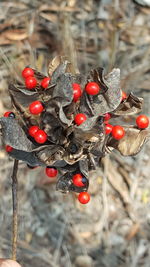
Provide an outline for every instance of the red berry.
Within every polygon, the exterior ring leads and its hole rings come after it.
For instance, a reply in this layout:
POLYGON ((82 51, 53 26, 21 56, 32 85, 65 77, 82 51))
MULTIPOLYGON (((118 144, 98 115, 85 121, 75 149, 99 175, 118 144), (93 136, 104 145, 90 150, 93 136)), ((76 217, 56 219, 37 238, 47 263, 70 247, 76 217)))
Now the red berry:
POLYGON ((78 195, 78 199, 81 204, 87 204, 90 200, 90 196, 88 192, 82 192, 78 195))
POLYGON ((53 178, 57 176, 58 172, 59 171, 55 168, 51 167, 46 167, 45 171, 47 176, 51 178, 53 178))
POLYGON ((36 142, 42 144, 46 142, 47 140, 47 133, 46 135, 45 131, 39 129, 34 135, 34 138, 36 142))
POLYGON ((46 89, 49 85, 50 79, 49 77, 45 77, 41 82, 41 86, 46 89))
POLYGON ((5 112, 3 116, 6 117, 8 117, 15 118, 15 114, 13 112, 9 111, 8 111, 6 112, 5 112))
POLYGON ((34 72, 33 69, 32 69, 28 67, 24 68, 24 70, 22 72, 22 77, 26 79, 26 78, 30 76, 34 76, 34 72))
POLYGON ((127 98, 127 94, 123 91, 122 92, 122 101, 126 99, 127 98))
POLYGON ((100 89, 99 85, 95 82, 90 82, 86 84, 85 91, 88 93, 86 94, 93 95, 97 95, 99 93, 100 89))
POLYGON ((75 117, 74 119, 75 123, 79 126, 81 124, 85 121, 86 121, 87 118, 85 114, 81 113, 78 113, 75 117))
POLYGON ((114 139, 119 140, 124 137, 125 133, 124 128, 122 126, 116 125, 117 126, 113 126, 113 128, 111 132, 112 135, 114 139))
POLYGON ((13 149, 14 148, 8 145, 6 145, 5 148, 6 152, 11 152, 13 149))
POLYGON ((30 76, 26 78, 25 83, 26 87, 29 89, 34 89, 36 87, 37 83, 37 81, 35 77, 30 76))
POLYGON ((84 187, 85 186, 84 181, 87 178, 83 177, 80 173, 76 174, 75 174, 72 179, 74 185, 80 187, 84 187))
POLYGON ((106 124, 105 127, 105 132, 106 134, 110 134, 113 128, 114 127, 110 124, 106 124))
POLYGON ((32 102, 29 106, 30 113, 36 115, 40 114, 44 109, 44 108, 41 102, 39 101, 36 101, 32 102))
POLYGON ((73 101, 76 102, 77 102, 80 97, 81 97, 82 93, 82 91, 80 85, 78 83, 74 83, 72 84, 73 90, 73 101))
POLYGON ((143 115, 139 115, 136 119, 136 123, 138 127, 138 128, 143 129, 147 128, 149 125, 149 120, 147 116, 143 115))
POLYGON ((35 136, 35 134, 39 129, 39 127, 35 125, 33 126, 31 126, 28 130, 29 135, 33 137, 35 136))
POLYGON ((111 115, 109 113, 105 113, 104 117, 104 121, 109 121, 107 120, 111 119, 111 115))

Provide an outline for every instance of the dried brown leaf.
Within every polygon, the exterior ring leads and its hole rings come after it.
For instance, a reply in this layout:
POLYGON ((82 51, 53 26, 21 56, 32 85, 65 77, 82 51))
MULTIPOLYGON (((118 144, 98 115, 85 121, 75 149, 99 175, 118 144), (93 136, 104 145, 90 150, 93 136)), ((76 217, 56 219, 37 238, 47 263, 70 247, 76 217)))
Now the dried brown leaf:
POLYGON ((8 40, 3 33, 2 35, 1 33, 0 39, 0 43, 1 47, 3 45, 8 45, 12 44, 12 41, 8 40))
POLYGON ((15 41, 21 41, 27 38, 28 38, 28 33, 23 31, 24 30, 19 30, 15 29, 17 30, 9 30, 5 31, 4 35, 8 40, 15 41))
POLYGON ((84 113, 91 115, 99 116, 105 113, 110 112, 117 108, 119 105, 121 101, 120 77, 120 70, 118 69, 113 69, 111 73, 110 73, 105 77, 103 77, 103 71, 100 67, 97 71, 92 72, 92 74, 88 80, 97 82, 101 86, 101 90, 99 94, 95 96, 89 96, 85 93, 84 92, 80 105, 81 103, 80 111, 84 113))
POLYGON ((69 63, 66 59, 64 62, 59 64, 54 70, 51 77, 51 83, 53 84, 54 83, 55 84, 60 76, 65 74, 65 73, 67 69, 67 67, 69 63))
POLYGON ((105 140, 104 139, 104 133, 103 135, 104 129, 103 124, 100 124, 98 121, 97 123, 98 119, 97 115, 89 118, 79 126, 76 126, 75 129, 74 134, 76 139, 81 143, 89 142, 93 143, 97 143, 97 142, 105 140))
POLYGON ((141 111, 142 109, 143 102, 143 98, 136 97, 136 96, 131 93, 130 93, 127 99, 118 106, 116 110, 114 110, 112 116, 115 115, 119 116, 132 115, 137 113, 141 111))
POLYGON ((79 192, 87 191, 89 186, 89 182, 87 179, 84 187, 78 187, 73 184, 72 179, 72 174, 73 176, 72 172, 68 172, 66 173, 60 177, 56 185, 56 190, 60 191, 64 193, 67 193, 71 191, 81 193, 79 192))
POLYGON ((129 232, 126 237, 126 238, 129 242, 131 240, 139 233, 140 229, 140 224, 138 223, 136 223, 132 225, 129 232))
POLYGON ((50 77, 51 77, 53 73, 59 65, 61 62, 61 57, 59 56, 57 56, 49 63, 48 68, 48 73, 50 77))
POLYGON ((58 22, 58 16, 55 14, 42 12, 40 14, 41 17, 51 22, 56 23, 58 22))
POLYGON ((141 150, 144 144, 150 137, 150 131, 146 129, 144 130, 137 129, 136 127, 126 126, 124 126, 125 132, 125 136, 121 139, 119 141, 114 139, 111 136, 107 143, 107 145, 116 149, 124 156, 128 156, 135 155, 141 150))
POLYGON ((14 149, 9 153, 10 155, 10 156, 16 159, 26 162, 28 165, 33 166, 38 166, 42 165, 45 166, 45 164, 39 160, 36 156, 34 152, 28 152, 20 150, 14 149))
POLYGON ((0 123, 2 127, 2 131, 3 139, 5 143, 6 144, 13 147, 14 148, 18 150, 21 150, 29 152, 32 151, 33 147, 33 145, 27 137, 25 133, 21 127, 15 119, 7 117, 8 118, 5 117, 1 118, 0 119, 0 123))
POLYGON ((15 107, 17 104, 17 106, 20 105, 26 108, 27 106, 28 108, 29 104, 38 99, 38 95, 37 92, 33 91, 35 92, 28 90, 26 90, 25 87, 19 86, 21 87, 11 84, 9 86, 9 91, 12 101, 15 107))
POLYGON ((52 165, 55 166, 55 163, 60 163, 61 165, 60 160, 61 162, 63 157, 64 151, 64 150, 61 146, 53 145, 44 145, 46 146, 42 146, 37 149, 34 150, 34 152, 39 161, 44 163, 45 165, 52 166, 52 165))
POLYGON ((62 12, 66 11, 64 12, 68 12, 81 11, 79 10, 81 9, 70 6, 59 6, 59 9, 57 5, 50 5, 44 4, 46 5, 42 5, 39 9, 39 11, 47 11, 58 12, 62 12))

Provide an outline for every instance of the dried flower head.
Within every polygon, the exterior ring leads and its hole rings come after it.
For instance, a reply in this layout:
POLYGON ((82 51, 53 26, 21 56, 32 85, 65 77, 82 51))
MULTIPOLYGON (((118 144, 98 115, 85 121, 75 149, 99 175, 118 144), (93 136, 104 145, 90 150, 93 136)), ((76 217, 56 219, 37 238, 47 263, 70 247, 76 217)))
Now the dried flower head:
POLYGON ((102 67, 92 70, 86 77, 79 74, 73 74, 67 71, 69 62, 68 61, 60 62, 56 64, 49 64, 48 74, 51 79, 46 79, 47 84, 44 89, 41 82, 46 76, 33 69, 34 77, 37 81, 34 88, 30 89, 25 86, 17 84, 10 84, 9 91, 13 105, 16 111, 16 117, 4 117, 0 119, 3 137, 5 144, 14 148, 8 153, 16 159, 24 161, 31 166, 45 166, 57 168, 59 172, 56 188, 63 192, 67 192, 71 191, 80 192, 87 191, 89 186, 88 177, 89 171, 95 168, 99 165, 101 158, 105 156, 114 149, 118 150, 124 156, 134 155, 138 153, 150 135, 149 129, 140 129, 136 126, 122 126, 123 134, 119 139, 114 137, 119 135, 113 135, 105 132, 105 126, 107 123, 104 115, 109 113, 111 119, 136 114, 142 110, 143 99, 135 96, 131 93, 125 98, 122 98, 122 91, 120 87, 120 69, 113 69, 111 72, 104 76, 102 67), (39 129, 46 134, 43 143, 37 141, 39 138, 34 138, 34 133, 29 136, 29 128, 34 125, 37 126, 36 137, 38 134, 39 129), (72 177, 78 173, 82 174, 85 179, 84 186, 75 186, 72 177), (38 101, 42 105, 42 109, 38 112, 32 113, 29 107, 38 101), (79 95, 78 99, 74 97, 73 84, 78 84, 82 90, 79 95), (74 119, 77 114, 84 114, 86 119, 80 124, 76 124, 74 119), (91 91, 90 82, 92 86, 96 84, 94 93, 91 91), (88 90, 84 90, 88 86, 88 90))

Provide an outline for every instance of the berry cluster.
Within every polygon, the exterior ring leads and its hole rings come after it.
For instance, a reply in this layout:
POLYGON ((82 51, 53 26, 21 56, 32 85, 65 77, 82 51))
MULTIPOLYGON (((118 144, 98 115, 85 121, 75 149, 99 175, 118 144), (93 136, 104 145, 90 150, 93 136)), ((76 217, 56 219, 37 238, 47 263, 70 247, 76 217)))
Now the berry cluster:
POLYGON ((40 129, 39 128, 37 125, 34 125, 30 127, 28 131, 30 136, 34 138, 37 143, 42 144, 46 142, 47 140, 47 134, 45 133, 46 132, 40 129))
MULTIPOLYGON (((25 84, 27 89, 32 90, 36 88, 38 84, 38 82, 36 78, 37 77, 34 77, 35 72, 32 68, 26 67, 22 72, 22 76, 25 80, 25 84)), ((40 85, 42 88, 47 89, 49 85, 50 79, 50 77, 44 77, 41 82, 40 85)))
MULTIPOLYGON (((107 135, 111 133, 112 137, 117 140, 119 140, 124 137, 125 133, 125 131, 123 127, 119 125, 112 126, 114 125, 109 124, 109 119, 111 119, 111 115, 109 113, 105 115, 104 119, 106 118, 108 119, 104 120, 105 126, 105 134, 107 135)), ((136 124, 139 129, 146 129, 149 125, 149 120, 147 116, 145 115, 139 115, 136 119, 136 124)))
POLYGON ((88 192, 89 180, 89 172, 94 169, 99 163, 102 157, 106 156, 110 147, 116 149, 123 155, 134 155, 139 152, 147 137, 148 130, 144 130, 149 126, 149 120, 147 116, 143 115, 139 115, 136 119, 136 125, 130 126, 127 125, 123 126, 118 123, 111 124, 110 121, 115 121, 118 117, 134 114, 141 111, 142 99, 137 97, 132 94, 128 95, 120 89, 120 70, 114 69, 111 73, 104 77, 103 70, 99 68, 91 71, 86 78, 78 74, 74 75, 66 72, 68 62, 60 63, 48 77, 31 68, 26 67, 22 72, 22 76, 25 80, 25 86, 11 85, 9 88, 10 95, 14 106, 18 111, 17 116, 11 111, 5 112, 4 117, 0 119, 2 125, 4 141, 7 139, 6 146, 6 150, 11 156, 20 160, 24 160, 30 168, 34 168, 40 165, 45 167, 45 173, 50 178, 57 178, 56 189, 65 192, 73 191, 78 193, 78 199, 80 203, 85 204, 90 201, 90 196, 88 192), (137 145, 132 141, 138 138, 137 145), (18 113, 21 117, 21 121, 18 115, 18 113), (7 138, 4 137, 7 132, 7 138))

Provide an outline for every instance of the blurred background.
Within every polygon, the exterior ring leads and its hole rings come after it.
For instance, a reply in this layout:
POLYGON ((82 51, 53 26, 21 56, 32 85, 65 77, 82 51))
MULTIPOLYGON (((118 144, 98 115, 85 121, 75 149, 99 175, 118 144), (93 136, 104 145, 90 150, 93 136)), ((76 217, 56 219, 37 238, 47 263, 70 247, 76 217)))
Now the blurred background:
MULTIPOLYGON (((55 180, 52 181, 45 176, 44 171, 41 167, 31 170, 22 162, 18 171, 19 186, 19 226, 18 261, 25 267, 31 266, 42 267, 133 267, 150 267, 150 156, 150 141, 137 156, 124 158, 115 152, 103 160, 103 168, 99 168, 90 174, 90 183, 89 192, 92 196, 90 203, 86 205, 80 205, 74 194, 63 195, 55 190, 55 180)), ((62 55, 67 57, 75 69, 86 74, 90 69, 99 66, 105 68, 107 74, 114 66, 121 69, 122 88, 127 94, 132 91, 136 95, 144 98, 143 113, 150 116, 150 20, 150 0, 133 1, 129 0, 87 0, 83 1, 77 0, 36 0, 0 1, 0 111, 1 115, 12 108, 7 88, 12 79, 22 80, 21 71, 27 64, 46 74, 48 62, 58 55, 62 55)), ((11 257, 11 227, 12 214, 11 177, 13 161, 7 154, 1 140, 0 161, 0 257, 11 257)))

